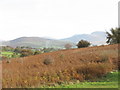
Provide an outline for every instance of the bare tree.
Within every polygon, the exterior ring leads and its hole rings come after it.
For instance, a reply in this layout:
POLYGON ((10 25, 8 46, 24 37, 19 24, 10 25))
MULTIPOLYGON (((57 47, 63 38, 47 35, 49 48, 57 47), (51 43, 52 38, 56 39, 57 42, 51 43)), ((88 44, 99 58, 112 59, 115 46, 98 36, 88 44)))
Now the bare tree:
POLYGON ((68 43, 68 44, 65 45, 66 50, 67 49, 69 49, 73 46, 72 45, 68 43))

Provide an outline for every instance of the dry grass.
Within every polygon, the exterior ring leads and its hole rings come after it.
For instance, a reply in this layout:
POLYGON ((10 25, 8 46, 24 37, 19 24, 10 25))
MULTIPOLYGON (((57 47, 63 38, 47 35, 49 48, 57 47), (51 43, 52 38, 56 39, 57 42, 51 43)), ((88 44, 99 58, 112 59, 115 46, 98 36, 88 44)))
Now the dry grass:
POLYGON ((4 59, 2 63, 3 67, 3 78, 2 85, 3 83, 3 88, 18 87, 39 87, 39 86, 48 84, 53 83, 51 84, 56 83, 60 84, 66 82, 78 80, 80 81, 89 80, 93 81, 100 77, 104 76, 106 73, 111 71, 115 69, 117 69, 118 59, 118 47, 117 43, 116 45, 109 45, 105 46, 93 47, 78 49, 74 49, 57 51, 49 53, 46 53, 38 55, 21 58, 11 59, 12 62, 8 64, 4 59), (49 60, 46 62, 50 64, 48 65, 47 65, 43 63, 46 59, 47 58, 49 60), (19 61, 22 60, 22 63, 19 61))

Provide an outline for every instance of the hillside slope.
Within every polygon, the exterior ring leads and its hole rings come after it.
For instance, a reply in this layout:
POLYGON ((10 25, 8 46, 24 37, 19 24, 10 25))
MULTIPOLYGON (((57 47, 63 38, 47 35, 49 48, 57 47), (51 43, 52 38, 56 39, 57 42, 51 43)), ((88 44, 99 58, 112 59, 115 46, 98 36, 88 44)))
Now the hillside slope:
POLYGON ((7 60, 3 60, 2 64, 3 68, 2 70, 3 72, 3 87, 26 87, 39 86, 43 84, 50 83, 56 83, 64 81, 78 80, 82 81, 85 79, 94 79, 98 77, 100 77, 104 75, 108 72, 110 72, 114 67, 114 69, 117 68, 117 64, 118 56, 117 58, 118 52, 118 45, 116 44, 114 45, 110 45, 93 47, 83 48, 78 49, 62 50, 49 53, 45 53, 38 55, 25 57, 23 58, 18 58, 7 60), (48 60, 48 64, 52 59, 52 63, 47 65, 45 64, 44 63, 44 62, 47 58, 48 60), (85 77, 84 75, 85 73, 85 77))

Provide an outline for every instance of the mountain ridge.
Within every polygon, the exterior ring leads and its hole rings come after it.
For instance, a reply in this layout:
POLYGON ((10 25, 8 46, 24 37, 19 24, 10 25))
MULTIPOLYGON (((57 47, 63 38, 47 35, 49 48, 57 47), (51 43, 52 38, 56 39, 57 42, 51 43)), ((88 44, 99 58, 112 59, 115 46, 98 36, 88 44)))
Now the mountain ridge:
POLYGON ((40 37, 21 37, 8 41, 3 42, 2 44, 5 45, 14 47, 19 46, 25 46, 36 47, 34 48, 39 47, 47 47, 45 48, 52 47, 63 47, 66 45, 64 44, 71 43, 73 46, 73 43, 69 41, 67 42, 65 41, 52 39, 40 37))
POLYGON ((96 31, 94 32, 90 33, 92 34, 80 34, 74 35, 68 38, 61 39, 61 40, 65 40, 70 41, 76 43, 77 43, 81 40, 84 39, 82 40, 86 40, 90 42, 95 45, 105 44, 106 42, 106 33, 102 31, 96 31))
POLYGON ((65 45, 65 44, 69 43, 73 45, 74 46, 81 40, 86 40, 92 43, 92 45, 99 45, 106 44, 106 33, 101 31, 96 31, 94 32, 90 33, 92 34, 77 34, 67 38, 59 39, 55 39, 43 37, 20 37, 12 40, 6 41, 2 41, 2 44, 5 45, 11 46, 14 47, 19 46, 23 46, 38 47, 62 47, 62 49, 65 45))

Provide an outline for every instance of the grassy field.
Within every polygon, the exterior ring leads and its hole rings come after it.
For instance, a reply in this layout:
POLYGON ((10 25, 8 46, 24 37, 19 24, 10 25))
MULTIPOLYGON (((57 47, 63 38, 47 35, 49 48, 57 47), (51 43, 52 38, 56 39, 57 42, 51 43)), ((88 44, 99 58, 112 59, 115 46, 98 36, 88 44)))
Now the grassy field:
POLYGON ((1 52, 2 55, 12 55, 14 53, 12 52, 1 52))
POLYGON ((13 53, 14 52, 0 52, 0 56, 4 56, 9 58, 12 57, 13 53))
POLYGON ((15 56, 14 52, 2 52, 1 51, 0 56, 4 56, 8 58, 17 57, 19 57, 19 53, 18 55, 16 54, 15 56))
POLYGON ((66 84, 65 86, 65 84, 54 87, 46 87, 49 88, 118 88, 118 72, 112 72, 108 74, 107 73, 106 77, 104 77, 100 80, 97 82, 82 82, 74 84, 70 83, 72 84, 66 84))

